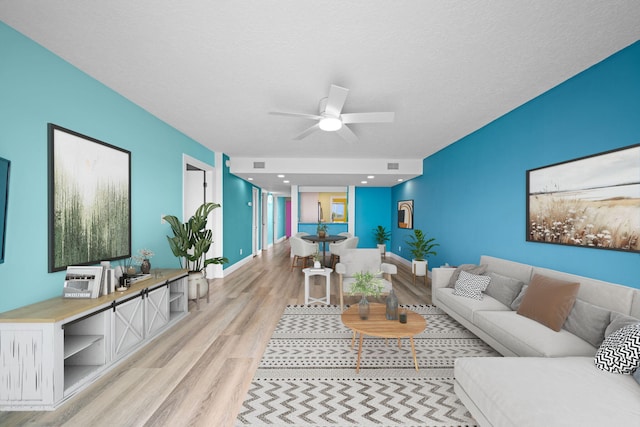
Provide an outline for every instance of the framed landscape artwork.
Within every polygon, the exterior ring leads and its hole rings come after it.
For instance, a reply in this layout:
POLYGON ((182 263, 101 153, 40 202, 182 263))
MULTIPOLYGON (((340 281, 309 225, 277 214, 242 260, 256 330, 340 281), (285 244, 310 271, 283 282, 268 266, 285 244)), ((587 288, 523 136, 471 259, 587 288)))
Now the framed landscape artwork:
POLYGON ((413 200, 398 201, 398 227, 406 229, 413 229, 413 200))
POLYGON ((49 220, 49 272, 64 270, 68 266, 97 264, 101 261, 127 258, 131 256, 130 152, 103 142, 53 124, 48 124, 49 220))
POLYGON ((527 241, 567 245, 633 252, 640 252, 640 144, 594 155, 527 171, 527 241))

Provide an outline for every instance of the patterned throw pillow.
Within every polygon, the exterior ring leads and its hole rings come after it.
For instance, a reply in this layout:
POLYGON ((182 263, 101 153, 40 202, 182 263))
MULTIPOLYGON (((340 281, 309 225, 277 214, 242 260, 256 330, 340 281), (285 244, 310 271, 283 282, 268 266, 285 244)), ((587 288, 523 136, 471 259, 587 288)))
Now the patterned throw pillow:
POLYGON ((631 374, 640 364, 640 323, 626 326, 613 333, 606 338, 595 355, 594 365, 604 371, 623 374, 631 374))
POLYGON ((482 300, 483 296, 482 292, 485 291, 490 282, 490 278, 488 276, 484 276, 467 273, 466 271, 461 271, 455 285, 453 294, 473 299, 482 300))

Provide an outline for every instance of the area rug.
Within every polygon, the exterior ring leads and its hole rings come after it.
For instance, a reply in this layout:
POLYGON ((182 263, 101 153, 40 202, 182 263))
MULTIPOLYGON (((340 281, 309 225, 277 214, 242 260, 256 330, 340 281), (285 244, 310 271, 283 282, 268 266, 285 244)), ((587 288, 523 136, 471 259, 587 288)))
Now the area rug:
POLYGON ((420 371, 415 370, 408 339, 404 339, 399 349, 396 340, 364 337, 360 374, 355 372, 357 348, 351 349, 352 332, 343 325, 340 319, 340 309, 336 306, 290 306, 286 308, 270 340, 236 420, 236 426, 293 426, 308 427, 339 426, 427 426, 431 427, 476 426, 475 421, 455 395, 453 387, 453 367, 455 358, 499 356, 495 351, 436 306, 405 306, 424 316, 427 321, 427 329, 414 339, 420 371))

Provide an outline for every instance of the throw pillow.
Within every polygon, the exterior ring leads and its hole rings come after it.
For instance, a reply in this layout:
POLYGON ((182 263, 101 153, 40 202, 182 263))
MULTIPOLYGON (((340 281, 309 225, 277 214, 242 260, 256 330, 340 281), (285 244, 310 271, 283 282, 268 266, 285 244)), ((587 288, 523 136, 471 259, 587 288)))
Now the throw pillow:
POLYGON ((627 315, 617 312, 611 312, 610 324, 607 327, 605 331, 605 337, 628 325, 632 325, 640 322, 640 319, 627 315))
POLYGON ((458 279, 455 285, 453 294, 469 298, 481 300, 483 296, 482 292, 486 289, 489 283, 490 279, 488 276, 484 276, 467 273, 466 271, 461 271, 458 279))
POLYGON ((485 273, 487 266, 485 265, 463 264, 456 268, 451 277, 447 287, 454 288, 457 281, 459 277, 460 272, 465 271, 472 274, 481 275, 485 273))
POLYGON ((581 338, 597 348, 601 345, 605 337, 605 331, 610 322, 611 311, 605 309, 586 302, 579 299, 577 299, 563 326, 564 329, 581 338))
POLYGON ((485 293, 507 306, 510 306, 521 290, 524 284, 523 282, 517 279, 505 276, 492 272, 488 272, 487 275, 490 279, 490 282, 485 292, 485 293))
POLYGON ((640 364, 636 369, 633 374, 633 378, 640 384, 640 364))
POLYGON ((626 326, 613 333, 606 338, 596 353, 594 362, 596 367, 607 372, 623 374, 631 374, 640 364, 640 323, 626 326))
POLYGON ((520 306, 526 292, 528 288, 528 284, 525 284, 518 295, 513 301, 511 304, 511 308, 512 310, 517 311, 520 306))
POLYGON ((570 282, 564 281, 541 275, 535 274, 531 281, 519 307, 517 313, 536 321, 548 327, 557 332, 561 329, 574 304, 579 287, 579 283, 570 282))

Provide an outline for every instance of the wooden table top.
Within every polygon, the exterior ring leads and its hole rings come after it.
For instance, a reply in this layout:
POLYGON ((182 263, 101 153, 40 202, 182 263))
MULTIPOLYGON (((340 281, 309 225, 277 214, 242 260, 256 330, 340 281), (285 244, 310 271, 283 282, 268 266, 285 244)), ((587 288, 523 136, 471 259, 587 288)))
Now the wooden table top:
POLYGON ((392 338, 411 337, 422 332, 426 327, 426 320, 419 314, 407 309, 407 323, 401 323, 397 320, 386 320, 386 304, 371 303, 369 316, 367 320, 362 320, 359 315, 358 308, 358 303, 353 305, 342 313, 341 318, 344 325, 356 332, 366 335, 387 338, 392 338))

